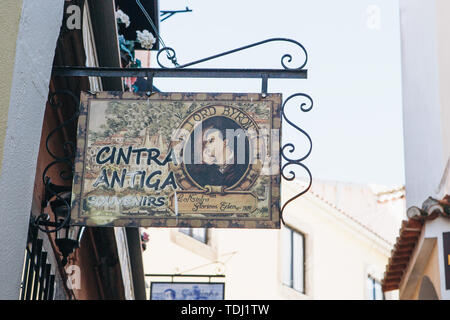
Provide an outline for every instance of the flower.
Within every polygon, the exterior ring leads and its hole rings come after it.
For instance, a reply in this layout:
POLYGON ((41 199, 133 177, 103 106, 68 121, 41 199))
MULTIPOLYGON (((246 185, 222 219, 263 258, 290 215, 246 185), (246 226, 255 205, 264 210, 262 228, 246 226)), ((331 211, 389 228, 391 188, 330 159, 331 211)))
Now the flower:
POLYGON ((142 48, 150 50, 156 42, 156 38, 147 30, 142 30, 144 31, 136 31, 137 35, 137 40, 141 45, 142 48))
POLYGON ((121 9, 117 10, 115 15, 116 19, 119 23, 124 23, 126 28, 127 27, 130 25, 130 20, 128 15, 123 12, 124 11, 120 10, 121 9))
POLYGON ((141 238, 142 242, 147 243, 149 241, 149 237, 148 233, 144 232, 141 233, 141 238))

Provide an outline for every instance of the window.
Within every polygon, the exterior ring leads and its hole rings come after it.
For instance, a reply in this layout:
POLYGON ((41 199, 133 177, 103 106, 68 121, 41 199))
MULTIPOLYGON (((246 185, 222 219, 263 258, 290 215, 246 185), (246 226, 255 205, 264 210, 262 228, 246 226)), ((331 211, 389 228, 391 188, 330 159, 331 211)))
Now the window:
POLYGON ((201 242, 206 244, 207 242, 207 229, 205 228, 179 228, 179 231, 201 242))
POLYGON ((305 291, 305 285, 304 280, 305 276, 304 267, 305 263, 304 246, 304 235, 289 228, 283 228, 282 240, 283 252, 283 284, 292 288, 297 291, 304 293, 305 291))
POLYGON ((369 275, 367 278, 367 298, 370 300, 384 300, 384 292, 383 294, 381 283, 373 277, 369 275))

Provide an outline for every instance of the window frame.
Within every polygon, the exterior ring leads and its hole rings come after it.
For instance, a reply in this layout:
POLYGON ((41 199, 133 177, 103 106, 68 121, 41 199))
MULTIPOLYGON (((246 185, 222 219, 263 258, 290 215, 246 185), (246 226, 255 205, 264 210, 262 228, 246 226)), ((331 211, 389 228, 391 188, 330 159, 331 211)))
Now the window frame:
MULTIPOLYGON (((306 251, 306 247, 305 242, 306 238, 305 234, 297 229, 290 226, 285 226, 282 232, 289 232, 289 245, 290 247, 288 259, 289 259, 289 283, 285 283, 285 266, 286 260, 284 249, 282 255, 282 284, 296 291, 297 292, 306 295, 306 251), (302 278, 302 288, 295 288, 295 276, 294 278, 295 270, 295 265, 294 238, 295 234, 301 237, 302 241, 301 251, 302 253, 302 260, 301 264, 302 268, 302 271, 300 275, 302 278)), ((286 246, 286 243, 284 243, 284 236, 281 238, 283 239, 282 246, 286 246)))
POLYGON ((196 240, 206 245, 208 244, 209 240, 207 229, 208 228, 199 228, 185 227, 183 228, 178 228, 178 232, 179 232, 196 240), (194 234, 194 229, 203 229, 204 231, 204 239, 199 237, 194 234))
POLYGON ((377 280, 377 278, 370 274, 367 274, 366 281, 366 286, 370 280, 371 287, 369 288, 366 288, 366 292, 370 292, 369 291, 370 288, 371 295, 366 298, 369 300, 386 300, 385 294, 382 289, 382 286, 381 281, 377 280), (381 293, 381 299, 377 299, 377 292, 376 287, 377 283, 379 285, 381 293))

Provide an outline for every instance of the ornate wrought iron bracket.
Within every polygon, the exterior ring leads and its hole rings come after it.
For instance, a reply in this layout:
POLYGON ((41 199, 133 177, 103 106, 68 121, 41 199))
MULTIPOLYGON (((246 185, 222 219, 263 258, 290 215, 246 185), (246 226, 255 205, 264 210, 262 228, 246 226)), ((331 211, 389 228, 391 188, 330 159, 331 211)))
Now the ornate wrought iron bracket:
POLYGON ((294 40, 285 38, 271 38, 257 42, 221 53, 197 60, 181 65, 178 63, 175 50, 169 47, 164 47, 158 51, 156 57, 159 68, 107 68, 103 67, 99 68, 87 67, 54 67, 53 71, 53 75, 58 76, 89 76, 112 77, 147 77, 148 80, 159 77, 166 78, 260 78, 262 81, 262 95, 267 94, 268 86, 268 79, 272 78, 283 79, 307 79, 307 71, 305 68, 308 58, 307 51, 300 43, 294 40), (283 69, 226 69, 204 68, 190 68, 193 66, 262 45, 277 42, 291 43, 299 50, 299 54, 304 58, 298 67, 288 66, 293 62, 292 54, 283 54, 280 61, 283 69), (164 64, 162 60, 164 56, 174 67, 170 67, 164 64))
MULTIPOLYGON (((76 77, 86 76, 109 77, 147 77, 147 88, 152 88, 152 91, 159 91, 153 85, 153 78, 236 78, 261 79, 261 93, 263 98, 268 94, 268 79, 307 79, 307 71, 305 67, 308 60, 307 50, 297 41, 285 38, 270 38, 201 59, 180 65, 178 62, 175 50, 169 47, 164 47, 158 51, 156 57, 159 68, 119 68, 97 67, 77 67, 65 66, 53 68, 53 76, 76 77), (280 62, 283 69, 237 69, 191 68, 193 66, 255 47, 276 42, 280 42, 293 44, 304 58, 298 67, 288 66, 294 61, 291 54, 283 54, 280 62), (170 67, 161 62, 164 56, 174 67, 170 67)), ((292 166, 300 167, 305 170, 308 176, 308 183, 303 190, 280 206, 281 218, 284 224, 282 213, 288 204, 308 191, 312 183, 312 175, 309 169, 303 162, 310 155, 312 148, 312 140, 309 135, 290 119, 285 112, 285 108, 288 102, 300 99, 307 99, 299 105, 302 112, 309 112, 313 106, 313 100, 309 95, 302 93, 296 93, 286 98, 282 106, 282 119, 307 138, 309 145, 306 154, 300 157, 295 157, 296 143, 292 141, 285 144, 280 148, 281 160, 281 176, 288 181, 294 180, 296 176, 292 166)), ((55 161, 65 161, 68 159, 55 159, 55 161)))
POLYGON ((53 67, 53 76, 78 77, 88 76, 105 77, 143 77, 152 76, 155 78, 244 78, 263 79, 264 76, 268 79, 307 79, 307 70, 302 69, 300 70, 295 69, 291 70, 269 69, 227 69, 205 68, 191 68, 187 69, 171 68, 166 69, 162 68, 126 68, 104 67, 84 67, 63 66, 59 67, 53 67))
POLYGON ((174 15, 180 13, 187 13, 192 12, 192 9, 189 9, 186 5, 186 9, 184 10, 161 10, 160 12, 161 22, 162 22, 168 19, 174 15))
POLYGON ((308 59, 307 52, 303 45, 296 41, 291 39, 285 38, 270 38, 264 40, 240 47, 217 54, 181 65, 179 65, 176 57, 176 53, 174 49, 169 47, 164 47, 159 50, 157 54, 157 60, 158 64, 161 68, 166 69, 170 68, 162 63, 161 58, 161 53, 166 53, 166 58, 173 64, 174 68, 180 68, 178 69, 189 67, 196 65, 241 51, 242 51, 269 43, 276 42, 286 42, 294 44, 300 51, 304 55, 304 59, 303 63, 299 66, 295 68, 293 67, 289 67, 286 63, 292 63, 292 54, 284 54, 281 58, 281 64, 284 70, 303 70, 307 63, 308 59))
POLYGON ((303 112, 309 112, 313 106, 313 100, 309 95, 302 93, 297 93, 290 96, 283 102, 282 109, 282 119, 286 121, 291 126, 301 133, 307 138, 309 145, 305 154, 299 157, 295 157, 295 144, 291 142, 284 144, 281 149, 281 153, 282 159, 286 161, 281 167, 281 174, 284 179, 288 181, 294 180, 296 176, 295 171, 291 170, 287 167, 298 166, 304 169, 308 175, 308 180, 303 190, 302 190, 293 197, 285 202, 280 211, 282 221, 284 222, 282 214, 287 205, 294 200, 306 193, 310 188, 312 184, 312 175, 309 169, 303 162, 311 154, 312 148, 312 139, 308 134, 288 118, 285 111, 285 108, 288 102, 293 101, 292 99, 299 99, 304 101, 300 103, 300 110, 303 112))
POLYGON ((50 140, 63 130, 70 125, 76 126, 79 113, 79 100, 71 91, 59 91, 50 94, 48 101, 51 107, 55 109, 62 107, 62 103, 55 98, 59 95, 64 95, 73 100, 77 110, 71 117, 52 130, 48 135, 46 139, 46 149, 48 153, 53 159, 46 167, 43 171, 42 176, 42 181, 45 188, 45 192, 42 206, 45 208, 50 206, 55 216, 54 221, 50 221, 50 215, 43 213, 33 219, 32 223, 43 232, 48 233, 57 232, 64 228, 68 228, 70 224, 70 196, 71 188, 70 186, 54 184, 48 174, 49 170, 56 168, 59 172, 59 177, 64 181, 71 181, 73 176, 74 162, 76 147, 74 143, 66 140, 63 144, 63 154, 61 155, 51 150, 50 145, 50 140), (42 226, 47 227, 53 228, 42 228, 42 226))
POLYGON ((166 278, 170 277, 172 283, 176 283, 174 278, 201 278, 208 279, 208 282, 204 282, 207 283, 211 283, 212 278, 213 279, 219 278, 223 278, 227 277, 223 274, 182 274, 178 273, 174 274, 145 274, 145 277, 162 277, 166 278))

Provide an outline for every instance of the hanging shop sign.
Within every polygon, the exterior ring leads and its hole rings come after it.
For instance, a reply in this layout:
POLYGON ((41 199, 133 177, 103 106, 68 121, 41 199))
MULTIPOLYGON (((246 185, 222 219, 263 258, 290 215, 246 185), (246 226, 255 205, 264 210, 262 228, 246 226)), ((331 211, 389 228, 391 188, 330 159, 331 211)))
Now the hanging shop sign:
POLYGON ((180 282, 152 282, 150 290, 150 300, 224 300, 224 293, 225 285, 224 283, 180 282))
POLYGON ((226 228, 279 228, 280 222, 279 206, 280 196, 280 121, 281 94, 268 94, 263 98, 261 94, 157 93, 150 95, 136 93, 100 92, 95 94, 83 93, 81 99, 72 199, 71 223, 96 226, 221 227, 226 228))

